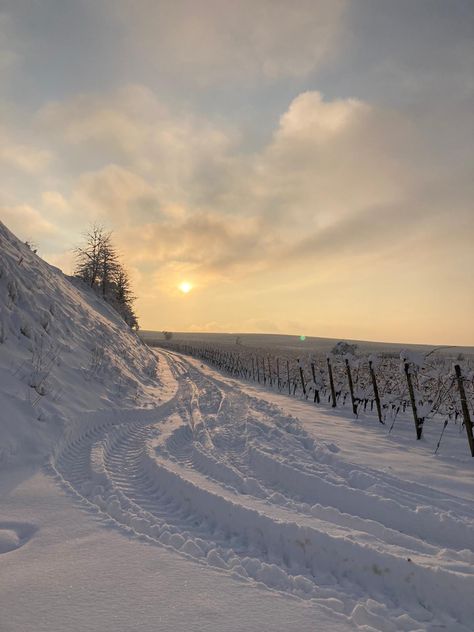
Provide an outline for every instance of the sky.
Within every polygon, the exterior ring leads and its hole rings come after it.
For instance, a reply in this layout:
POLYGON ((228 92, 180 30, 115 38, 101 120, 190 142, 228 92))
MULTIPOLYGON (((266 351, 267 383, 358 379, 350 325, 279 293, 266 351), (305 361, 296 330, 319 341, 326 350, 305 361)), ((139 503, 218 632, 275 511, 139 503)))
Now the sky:
POLYGON ((0 219, 22 239, 33 241, 44 258, 70 274, 74 268, 73 250, 90 224, 97 221, 113 232, 115 242, 133 282, 141 328, 158 330, 284 333, 397 342, 474 345, 474 2, 465 0, 172 0, 0 0, 0 219))

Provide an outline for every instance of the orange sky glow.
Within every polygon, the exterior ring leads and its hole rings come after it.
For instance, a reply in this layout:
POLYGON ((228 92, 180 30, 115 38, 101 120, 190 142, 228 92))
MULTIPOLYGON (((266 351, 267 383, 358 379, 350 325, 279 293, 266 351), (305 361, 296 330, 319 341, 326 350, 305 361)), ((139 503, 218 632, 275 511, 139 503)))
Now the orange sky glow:
POLYGON ((204 2, 139 2, 57 3, 54 16, 32 3, 28 10, 8 0, 0 12, 0 219, 21 238, 34 241, 43 257, 70 274, 74 267, 72 250, 92 221, 110 229, 133 283, 141 328, 173 331, 262 332, 415 343, 474 345, 473 74, 472 3, 455 0, 444 7, 439 3, 351 3, 344 0, 204 2))

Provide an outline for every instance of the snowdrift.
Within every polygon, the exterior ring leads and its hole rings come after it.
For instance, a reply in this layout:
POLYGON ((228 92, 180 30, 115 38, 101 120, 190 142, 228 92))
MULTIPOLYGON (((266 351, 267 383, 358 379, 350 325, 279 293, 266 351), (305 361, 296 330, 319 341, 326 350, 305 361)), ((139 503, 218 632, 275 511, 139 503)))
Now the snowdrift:
POLYGON ((107 303, 81 281, 65 275, 58 269, 45 262, 15 236, 0 221, 0 468, 7 463, 38 460, 47 452, 52 442, 75 415, 87 411, 111 408, 125 408, 151 405, 156 396, 156 358, 107 303))

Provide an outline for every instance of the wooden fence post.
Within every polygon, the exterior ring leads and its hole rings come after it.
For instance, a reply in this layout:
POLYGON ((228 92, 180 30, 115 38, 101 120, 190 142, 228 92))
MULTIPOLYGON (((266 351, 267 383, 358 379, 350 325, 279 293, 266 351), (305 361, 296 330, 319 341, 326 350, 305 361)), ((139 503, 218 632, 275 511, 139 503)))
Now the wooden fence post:
POLYGON ((408 387, 411 405, 413 413, 414 420, 417 438, 417 440, 420 440, 422 436, 422 427, 423 425, 418 416, 415 394, 411 375, 409 362, 405 361, 404 364, 404 371, 406 376, 408 387))
POLYGON ((348 381, 350 394, 351 398, 352 408, 353 414, 357 416, 357 405, 355 399, 354 392, 353 383, 350 364, 348 358, 346 358, 345 361, 346 370, 348 381))
POLYGON ((306 387, 305 382, 303 370, 302 365, 299 359, 298 360, 298 364, 300 376, 302 387, 303 394, 306 399, 307 399, 306 387))
POLYGON ((462 374, 460 365, 458 364, 454 366, 456 375, 458 387, 460 395, 462 411, 467 434, 468 441, 471 452, 471 456, 474 457, 474 446, 473 425, 471 420, 465 391, 464 386, 462 374))
POLYGON ((372 360, 369 360, 369 367, 372 383, 376 405, 379 422, 382 424, 384 424, 382 417, 381 404, 380 399, 377 382, 372 360))
POLYGON ((311 362, 311 367, 313 380, 314 388, 314 402, 316 403, 320 403, 319 391, 317 387, 316 381, 316 377, 315 368, 314 362, 311 362))
POLYGON ((327 358, 327 364, 331 391, 332 407, 335 408, 336 406, 336 397, 334 383, 332 368, 329 356, 327 358))

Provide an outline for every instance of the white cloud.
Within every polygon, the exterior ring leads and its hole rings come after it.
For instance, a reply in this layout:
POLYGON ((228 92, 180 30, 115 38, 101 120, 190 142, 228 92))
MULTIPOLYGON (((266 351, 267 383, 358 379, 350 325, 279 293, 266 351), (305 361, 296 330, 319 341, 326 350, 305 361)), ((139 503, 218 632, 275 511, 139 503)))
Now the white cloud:
POLYGON ((43 191, 41 194, 42 207, 47 214, 51 214, 58 217, 63 217, 72 211, 70 205, 64 197, 59 191, 52 190, 50 191, 43 191))
MULTIPOLYGON (((81 97, 45 107, 37 118, 36 141, 44 134, 53 139, 51 150, 65 158, 70 186, 55 187, 56 178, 39 174, 41 206, 5 204, 6 223, 21 232, 23 225, 52 241, 54 226, 68 226, 68 236, 57 235, 69 247, 89 221, 98 220, 115 231, 116 244, 133 273, 144 314, 153 315, 157 301, 163 303, 163 318, 176 317, 182 328, 211 322, 202 304, 199 312, 173 314, 180 296, 175 287, 185 279, 195 287, 186 306, 198 305, 200 296, 223 328, 295 331, 290 322, 297 316, 306 332, 314 331, 300 315, 305 310, 305 297, 313 293, 328 297, 326 306, 318 311, 317 324, 329 321, 332 311, 342 310, 343 294, 356 301, 356 293, 347 282, 348 269, 355 279, 371 279, 372 288, 384 283, 383 275, 396 267, 395 261, 409 256, 417 270, 420 295, 425 295, 422 274, 433 277, 432 251, 439 252, 442 239, 451 257, 458 246, 468 250, 464 237, 472 228, 470 173, 464 162, 453 170, 451 153, 434 152, 433 119, 425 126, 423 118, 415 118, 356 99, 326 99, 317 91, 302 92, 289 103, 267 144, 252 153, 244 153, 237 131, 185 112, 170 112, 147 88, 131 85, 109 95, 81 97), (224 315, 222 304, 232 300, 238 287, 235 322, 224 315), (242 304, 259 306, 243 317, 242 304), (84 170, 81 163, 97 162, 96 168, 84 170), (220 302, 211 291, 217 286, 222 292, 220 302), (269 323, 267 313, 283 313, 269 323)), ((48 245, 49 259, 70 267, 70 257, 61 258, 60 249, 48 245)), ((392 301, 389 286, 382 293, 387 307, 392 301)), ((357 292, 367 295, 367 287, 362 284, 357 292)), ((333 321, 334 333, 342 320, 333 321)), ((400 283, 395 292, 404 296, 400 283)))
POLYGON ((58 228, 53 224, 45 219, 41 213, 36 209, 26 204, 21 204, 14 206, 0 206, 0 218, 9 228, 22 239, 35 241, 42 238, 54 236, 59 234, 58 228))
POLYGON ((133 265, 156 269, 157 281, 172 289, 183 274, 205 285, 214 280, 241 278, 275 266, 300 266, 302 261, 352 256, 365 243, 369 259, 387 248, 378 242, 388 233, 399 242, 421 230, 437 230, 428 224, 435 206, 437 217, 443 214, 442 191, 448 187, 452 201, 463 198, 463 177, 461 173, 455 186, 443 180, 449 172, 447 161, 434 163, 424 144, 424 130, 404 115, 355 99, 326 99, 317 91, 302 92, 289 104, 267 145, 251 155, 241 152, 237 132, 183 112, 171 113, 149 90, 141 86, 129 86, 107 96, 84 96, 44 107, 37 120, 49 130, 53 129, 66 154, 103 155, 103 166, 76 176, 66 200, 49 195, 51 206, 69 206, 72 214, 90 220, 99 219, 116 230, 121 249, 133 265))
POLYGON ((12 140, 11 135, 4 129, 0 128, 0 163, 7 167, 22 171, 28 174, 38 174, 44 172, 50 164, 52 160, 52 154, 49 150, 37 147, 30 144, 23 144, 12 140))
POLYGON ((74 208, 81 208, 85 214, 91 221, 95 219, 105 220, 117 226, 140 223, 159 214, 159 202, 156 192, 153 187, 140 176, 117 165, 111 164, 98 171, 82 174, 78 180, 71 201, 74 208))
POLYGON ((283 143, 286 138, 293 140, 299 137, 301 141, 307 139, 311 142, 325 143, 333 141, 336 136, 348 131, 348 129, 373 111, 369 105, 359 100, 353 99, 340 99, 329 101, 325 101, 320 93, 315 91, 309 91, 299 95, 293 100, 288 109, 282 116, 280 120, 280 126, 275 136, 276 140, 283 143))
POLYGON ((154 189, 164 204, 182 204, 200 198, 207 203, 210 190, 216 191, 229 169, 229 157, 239 141, 239 134, 229 127, 216 125, 204 118, 185 112, 170 112, 146 87, 131 85, 105 96, 80 96, 61 103, 50 103, 43 107, 37 117, 37 125, 52 138, 58 152, 67 155, 73 165, 91 164, 91 157, 105 169, 114 163, 153 182, 154 189))

